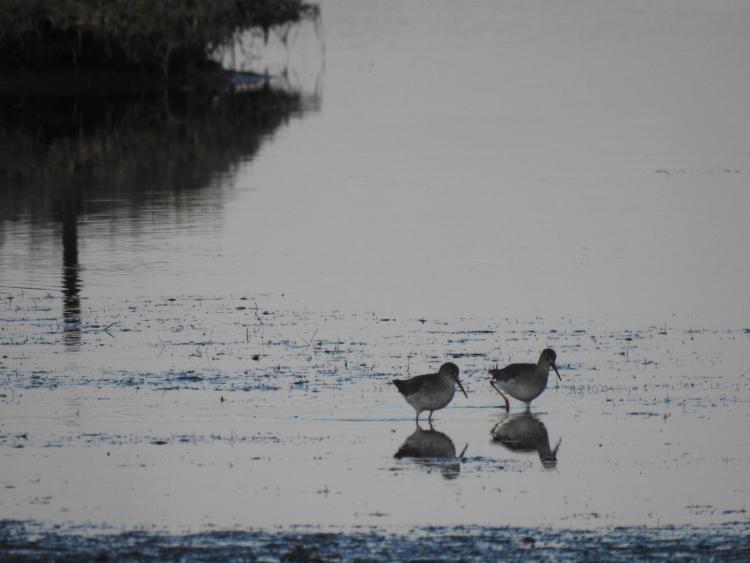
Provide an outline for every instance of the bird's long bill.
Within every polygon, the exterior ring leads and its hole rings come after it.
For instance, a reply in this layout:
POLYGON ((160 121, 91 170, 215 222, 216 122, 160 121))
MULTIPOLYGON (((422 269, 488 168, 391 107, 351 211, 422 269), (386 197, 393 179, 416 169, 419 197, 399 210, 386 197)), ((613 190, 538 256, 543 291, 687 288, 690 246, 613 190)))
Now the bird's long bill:
POLYGON ((468 399, 468 396, 461 383, 459 380, 456 380, 456 382, 458 386, 467 399, 468 399))
POLYGON ((555 364, 553 362, 552 366, 559 380, 561 381, 561 377, 557 368, 555 364))

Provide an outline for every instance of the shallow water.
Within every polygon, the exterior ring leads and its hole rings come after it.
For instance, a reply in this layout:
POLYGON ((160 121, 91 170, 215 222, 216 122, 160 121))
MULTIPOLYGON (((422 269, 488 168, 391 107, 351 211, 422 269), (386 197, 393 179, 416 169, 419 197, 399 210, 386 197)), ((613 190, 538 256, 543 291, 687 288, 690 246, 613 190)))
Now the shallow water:
MULTIPOLYGON (((3 455, 3 505, 8 517, 64 524, 71 521, 129 529, 152 526, 171 531, 320 524, 346 530, 355 525, 373 526, 464 525, 585 528, 648 525, 705 525, 747 521, 749 446, 747 432, 750 385, 744 357, 750 332, 652 328, 615 330, 586 323, 477 319, 427 320, 258 308, 241 299, 181 299, 133 303, 114 299, 102 309, 107 318, 83 327, 81 353, 66 352, 60 340, 61 322, 48 311, 56 298, 16 298, 12 302, 14 321, 6 322, 2 364, 4 384, 0 439, 3 455), (461 364, 469 399, 457 396, 449 407, 435 415, 434 427, 453 452, 439 445, 429 460, 393 457, 415 430, 413 412, 388 382, 395 375, 418 373, 448 357, 461 364), (517 403, 509 417, 488 384, 485 370, 498 362, 532 354, 545 345, 557 348, 563 379, 534 402, 532 423, 517 403), (516 452, 493 437, 496 425, 542 424, 547 434, 516 452), (559 440, 556 463, 544 462, 559 440)), ((97 313, 84 307, 81 316, 91 318, 97 313)))
POLYGON ((345 534, 359 528, 405 531, 425 525, 595 530, 632 526, 748 529, 750 378, 746 358, 750 338, 748 180, 750 138, 747 6, 741 2, 569 3, 563 7, 542 1, 456 4, 322 2, 322 29, 298 29, 281 57, 297 94, 251 93, 254 98, 199 107, 177 103, 5 104, 0 219, 0 520, 173 533, 322 526, 345 534), (432 371, 449 359, 459 364, 468 393, 437 414, 433 442, 456 457, 427 460, 394 456, 415 431, 412 411, 389 383, 389 379, 432 371), (520 404, 507 419, 486 379, 486 368, 535 358, 547 345, 556 349, 562 376, 533 405, 534 420, 520 418, 520 404), (498 437, 512 424, 543 425, 549 443, 510 450, 498 437))

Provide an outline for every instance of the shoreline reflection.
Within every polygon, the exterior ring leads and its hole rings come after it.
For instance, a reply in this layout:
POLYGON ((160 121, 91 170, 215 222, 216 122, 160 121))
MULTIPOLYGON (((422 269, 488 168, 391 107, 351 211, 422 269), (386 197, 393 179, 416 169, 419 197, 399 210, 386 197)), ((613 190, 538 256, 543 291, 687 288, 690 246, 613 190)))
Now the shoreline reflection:
MULTIPOLYGON (((0 226, 19 224, 33 233, 50 224, 62 240, 49 241, 62 251, 62 275, 53 279, 38 279, 31 274, 12 280, 16 286, 55 286, 62 291, 62 343, 67 350, 78 351, 81 347, 81 301, 86 283, 83 274, 101 267, 96 257, 78 251, 87 246, 81 243, 82 231, 78 226, 94 215, 102 225, 99 232, 85 232, 108 238, 110 255, 116 255, 119 239, 113 235, 122 222, 135 231, 149 231, 158 222, 172 221, 178 230, 186 217, 200 216, 207 224, 224 210, 226 177, 237 167, 252 160, 277 129, 288 123, 290 119, 320 108, 319 98, 266 85, 258 88, 209 98, 198 95, 179 95, 140 99, 0 99, 0 152, 8 157, 0 160, 0 226)), ((0 270, 32 271, 23 261, 34 264, 40 260, 33 242, 25 248, 12 248, 6 255, 19 257, 12 261, 0 260, 0 270)), ((0 238, 0 254, 8 243, 8 238, 0 238)), ((114 267, 127 269, 131 264, 121 262, 114 267)), ((51 270, 58 271, 57 258, 51 270)))
POLYGON ((81 342, 81 317, 80 294, 81 285, 79 271, 78 234, 78 214, 79 204, 75 192, 70 192, 63 202, 61 208, 63 262, 62 284, 63 288, 63 341, 66 348, 73 351, 79 350, 81 342))

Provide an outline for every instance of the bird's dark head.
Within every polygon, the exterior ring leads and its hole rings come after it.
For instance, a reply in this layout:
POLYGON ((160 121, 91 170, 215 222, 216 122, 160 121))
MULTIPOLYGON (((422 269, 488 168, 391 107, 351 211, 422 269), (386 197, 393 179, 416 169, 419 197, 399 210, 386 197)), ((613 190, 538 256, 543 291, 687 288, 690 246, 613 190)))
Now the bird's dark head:
POLYGON ((468 396, 461 383, 459 379, 459 369, 457 365, 451 362, 447 362, 442 365, 440 369, 440 374, 447 376, 456 383, 463 394, 468 398, 468 396))
POLYGON ((539 365, 547 369, 552 368, 555 372, 559 380, 562 380, 558 370, 556 366, 556 352, 550 348, 546 348, 548 349, 543 350, 540 356, 539 365))
POLYGON ((459 378, 459 369, 457 365, 451 362, 447 362, 442 365, 439 370, 441 374, 449 376, 457 382, 459 378))
POLYGON ((540 356, 540 362, 544 361, 545 362, 551 364, 555 363, 556 359, 556 353, 552 348, 548 348, 543 350, 540 356))

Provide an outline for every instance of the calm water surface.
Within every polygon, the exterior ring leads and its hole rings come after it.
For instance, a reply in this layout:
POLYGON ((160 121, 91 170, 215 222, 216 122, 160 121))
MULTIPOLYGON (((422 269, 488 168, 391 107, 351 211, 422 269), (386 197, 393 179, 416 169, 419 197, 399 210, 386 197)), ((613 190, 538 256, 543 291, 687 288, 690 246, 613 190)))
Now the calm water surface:
POLYGON ((750 204, 749 9, 745 2, 471 2, 322 2, 322 25, 293 31, 288 49, 265 54, 270 71, 288 67, 293 93, 266 90, 196 108, 187 102, 7 103, 2 107, 0 218, 0 456, 0 518, 180 530, 251 526, 328 525, 408 526, 465 524, 575 527, 748 523, 748 370, 750 204), (429 461, 393 457, 415 430, 410 409, 387 382, 393 377, 433 370, 449 357, 459 364, 470 392, 437 416, 440 442, 461 457, 429 461), (564 380, 535 403, 536 420, 505 418, 483 372, 499 363, 534 360, 546 345, 557 349, 564 380), (546 431, 548 440, 513 449, 494 439, 492 430, 512 423, 546 431), (542 462, 561 439, 556 463, 542 462))

